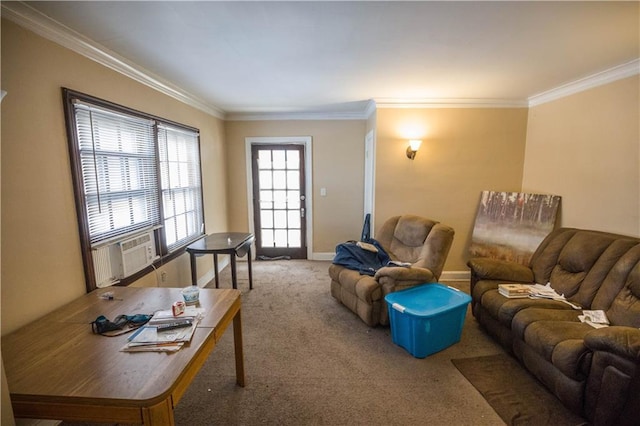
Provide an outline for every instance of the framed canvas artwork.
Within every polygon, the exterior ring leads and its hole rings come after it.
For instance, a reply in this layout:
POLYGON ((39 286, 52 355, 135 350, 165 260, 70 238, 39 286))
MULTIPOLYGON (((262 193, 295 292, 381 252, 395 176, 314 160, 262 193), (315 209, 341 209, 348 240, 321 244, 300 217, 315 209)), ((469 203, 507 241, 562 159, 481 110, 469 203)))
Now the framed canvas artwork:
POLYGON ((470 251, 471 257, 485 257, 513 261, 524 265, 528 265, 532 255, 543 239, 554 229, 561 198, 557 195, 535 194, 516 192, 506 192, 482 191, 472 236, 470 251))

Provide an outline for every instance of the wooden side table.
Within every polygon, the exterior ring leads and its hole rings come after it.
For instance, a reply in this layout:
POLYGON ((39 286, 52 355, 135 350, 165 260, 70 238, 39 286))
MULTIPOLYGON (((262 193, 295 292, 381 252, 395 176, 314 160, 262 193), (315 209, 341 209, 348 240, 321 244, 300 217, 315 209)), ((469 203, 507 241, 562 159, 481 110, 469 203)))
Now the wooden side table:
POLYGON ((196 256, 204 254, 213 254, 214 258, 214 265, 215 287, 219 288, 218 265, 218 254, 228 254, 230 257, 233 289, 237 289, 236 257, 248 256, 248 264, 249 288, 252 289, 252 271, 251 246, 255 239, 254 235, 250 233, 226 232, 210 234, 188 246, 186 250, 190 255, 191 272, 193 285, 197 285, 196 256))

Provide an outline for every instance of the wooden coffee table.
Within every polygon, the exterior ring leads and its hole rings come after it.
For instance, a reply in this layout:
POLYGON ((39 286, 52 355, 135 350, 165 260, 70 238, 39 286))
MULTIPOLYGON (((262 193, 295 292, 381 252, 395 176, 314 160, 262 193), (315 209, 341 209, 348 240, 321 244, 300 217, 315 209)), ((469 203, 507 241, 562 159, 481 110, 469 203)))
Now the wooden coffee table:
POLYGON ((36 321, 2 337, 2 355, 15 417, 75 421, 174 425, 174 408, 230 323, 233 322, 235 354, 236 381, 239 386, 245 385, 241 322, 241 293, 233 289, 200 289, 200 306, 206 310, 206 315, 198 325, 191 342, 175 353, 138 352, 130 353, 119 351, 127 342, 128 334, 112 337, 92 334, 90 323, 101 314, 112 320, 119 314, 151 314, 156 311, 170 309, 172 303, 181 299, 180 288, 148 288, 114 287, 107 289, 100 289, 83 296, 36 321), (104 300, 98 296, 106 291, 113 291, 115 300, 104 300))

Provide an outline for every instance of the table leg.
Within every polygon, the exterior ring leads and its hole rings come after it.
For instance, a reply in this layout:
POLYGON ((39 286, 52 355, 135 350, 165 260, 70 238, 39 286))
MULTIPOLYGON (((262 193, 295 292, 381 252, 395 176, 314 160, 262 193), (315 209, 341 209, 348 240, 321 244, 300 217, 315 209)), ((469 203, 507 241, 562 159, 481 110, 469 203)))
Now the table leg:
POLYGON ((237 284, 236 257, 235 252, 230 254, 231 265, 232 281, 232 285, 233 289, 237 289, 237 284))
POLYGON ((196 258, 194 253, 190 253, 190 261, 191 271, 192 285, 197 286, 197 279, 196 262, 196 258))
POLYGON ((218 257, 217 253, 213 253, 214 261, 214 269, 215 287, 218 288, 219 288, 218 266, 218 257))
POLYGON ((236 378, 238 386, 244 387, 245 385, 244 359, 243 352, 242 332, 241 317, 241 309, 238 310, 233 320, 234 344, 235 359, 236 367, 236 378))
POLYGON ((158 425, 175 426, 173 406, 171 396, 165 400, 155 406, 142 408, 143 425, 158 425))
POLYGON ((248 257, 248 269, 249 281, 249 285, 250 291, 252 288, 252 260, 251 247, 249 246, 247 255, 248 257))

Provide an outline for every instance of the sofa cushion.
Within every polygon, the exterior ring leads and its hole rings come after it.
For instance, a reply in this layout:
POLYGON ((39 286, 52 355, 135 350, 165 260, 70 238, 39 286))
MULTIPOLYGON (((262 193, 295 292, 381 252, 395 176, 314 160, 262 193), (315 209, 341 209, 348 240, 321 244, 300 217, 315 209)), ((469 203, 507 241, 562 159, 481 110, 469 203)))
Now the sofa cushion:
POLYGON ((626 279, 624 286, 616 296, 612 303, 610 308, 606 312, 608 318, 612 325, 628 326, 638 328, 640 328, 640 261, 638 261, 626 279))
POLYGON ((565 303, 558 301, 546 299, 514 298, 508 298, 499 293, 498 289, 492 289, 484 292, 481 297, 481 302, 486 311, 494 318, 507 327, 511 329, 513 317, 519 312, 524 309, 532 307, 550 309, 559 309, 566 310, 572 308, 565 303))
POLYGON ((398 218, 393 230, 391 236, 388 246, 387 246, 391 256, 396 259, 401 259, 406 262, 415 263, 419 257, 428 234, 437 222, 427 219, 420 218, 410 215, 406 215, 398 218))
POLYGON ((612 325, 625 325, 629 326, 640 327, 640 305, 638 302, 640 298, 640 244, 636 240, 636 244, 618 260, 602 283, 595 296, 592 303, 592 309, 601 309, 606 312, 612 325))
MULTIPOLYGON (((559 293, 570 299, 579 289, 586 277, 593 272, 602 272, 605 273, 592 281, 599 284, 613 264, 608 262, 600 268, 593 269, 600 258, 610 245, 621 237, 599 232, 582 231, 578 231, 566 244, 560 253, 557 263, 553 269, 550 278, 551 286, 559 293)), ((623 254, 621 252, 618 257, 623 254)))
MULTIPOLYGON (((585 307, 593 306, 595 296, 613 271, 618 270, 623 273, 618 273, 619 277, 611 277, 619 282, 613 285, 612 293, 617 293, 629 272, 628 267, 621 266, 625 263, 622 258, 628 257, 629 251, 638 245, 638 241, 633 239, 625 239, 618 237, 618 239, 614 239, 602 253, 586 275, 577 292, 570 297, 571 301, 575 302, 585 307)), ((593 309, 603 309, 594 307, 593 309)))
POLYGON ((578 316, 582 314, 582 310, 551 309, 529 308, 520 311, 513 317, 512 326, 512 330, 514 337, 519 339, 524 340, 524 333, 527 327, 533 323, 539 321, 579 321, 578 316))
POLYGON ((531 323, 524 331, 524 342, 533 350, 567 376, 575 380, 581 380, 586 377, 590 365, 591 353, 584 344, 584 336, 594 328, 584 323, 568 321, 549 321, 543 320, 531 323))
POLYGON ((570 228, 558 228, 552 232, 547 236, 536 250, 532 257, 530 265, 534 276, 534 282, 544 284, 550 281, 551 273, 556 264, 561 251, 565 245, 575 234, 579 230, 570 228))

